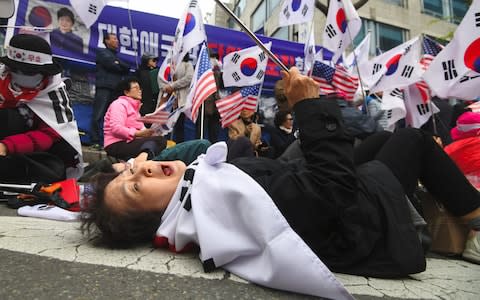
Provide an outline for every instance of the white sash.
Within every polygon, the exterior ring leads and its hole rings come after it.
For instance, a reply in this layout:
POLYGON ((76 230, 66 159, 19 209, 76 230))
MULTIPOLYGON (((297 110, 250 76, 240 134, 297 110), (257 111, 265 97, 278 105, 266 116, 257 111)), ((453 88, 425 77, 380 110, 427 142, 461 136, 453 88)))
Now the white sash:
POLYGON ((201 246, 200 258, 205 268, 220 267, 249 281, 273 288, 334 299, 353 299, 350 294, 298 235, 293 230, 267 193, 256 181, 236 167, 225 162, 227 145, 223 142, 215 144, 209 148, 206 155, 198 156, 198 166, 188 167, 195 169, 193 181, 181 181, 162 219, 162 223, 157 231, 157 236, 168 238, 169 243, 179 250, 189 243, 193 242, 201 246))

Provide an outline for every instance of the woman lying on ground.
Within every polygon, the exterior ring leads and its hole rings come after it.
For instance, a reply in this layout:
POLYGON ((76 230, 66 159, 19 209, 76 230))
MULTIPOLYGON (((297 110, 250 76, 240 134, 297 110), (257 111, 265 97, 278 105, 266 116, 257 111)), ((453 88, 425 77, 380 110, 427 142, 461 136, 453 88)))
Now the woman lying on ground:
MULTIPOLYGON (((410 216, 406 196, 413 194, 418 180, 452 213, 468 221, 472 229, 473 248, 468 250, 470 259, 480 263, 480 193, 470 185, 462 173, 430 136, 417 129, 404 129, 392 134, 377 134, 365 141, 363 150, 355 153, 356 162, 363 160, 363 164, 355 167, 352 140, 344 131, 341 114, 336 102, 319 98, 317 84, 311 79, 300 74, 295 67, 288 73, 284 73, 285 94, 297 118, 302 150, 306 160, 303 165, 297 161, 285 162, 263 158, 241 158, 225 163, 223 144, 215 144, 202 156, 188 167, 180 161, 142 161, 122 172, 102 175, 94 182, 96 188, 83 217, 83 227, 87 232, 97 227, 99 237, 112 246, 126 246, 153 239, 160 245, 165 238, 176 251, 182 250, 186 244, 184 237, 190 234, 191 241, 199 245, 205 270, 221 266, 249 267, 253 257, 261 256, 265 248, 256 253, 247 241, 259 242, 262 229, 282 217, 300 238, 291 244, 305 243, 331 271, 367 276, 394 277, 425 271, 425 257, 410 216), (256 215, 263 209, 271 210, 274 217, 271 221, 256 215), (233 257, 227 260, 223 254, 226 248, 233 257), (213 251, 209 242, 216 244, 213 251), (231 238, 222 239, 222 233, 231 238)), ((276 237, 265 242, 280 252, 276 237)), ((291 248, 282 248, 288 253, 291 248)), ((302 259, 292 254, 295 259, 302 259)))

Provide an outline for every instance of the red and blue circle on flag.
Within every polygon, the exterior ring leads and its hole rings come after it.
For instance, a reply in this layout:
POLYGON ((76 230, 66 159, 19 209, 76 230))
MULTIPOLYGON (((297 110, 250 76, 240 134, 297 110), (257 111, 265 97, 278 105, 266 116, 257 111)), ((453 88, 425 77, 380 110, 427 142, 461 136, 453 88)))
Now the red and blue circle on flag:
POLYGON ((384 74, 388 76, 394 74, 398 68, 399 65, 399 61, 402 55, 403 54, 398 54, 394 56, 386 63, 387 70, 388 71, 384 74))
POLYGON ((164 73, 163 72, 163 77, 165 80, 166 81, 171 81, 171 69, 170 65, 166 67, 164 73))
POLYGON ((293 0, 291 3, 291 7, 293 12, 295 12, 299 9, 300 9, 302 1, 303 0, 293 0))
POLYGON ((480 38, 478 38, 469 45, 466 49, 464 55, 464 62, 467 67, 472 70, 478 73, 480 73, 480 38))
POLYGON ((336 20, 338 28, 340 29, 342 33, 346 33, 345 32, 347 28, 347 22, 345 12, 343 8, 341 8, 337 11, 336 16, 336 20))
POLYGON ((247 76, 251 76, 252 75, 256 72, 258 64, 257 65, 257 60, 254 58, 250 57, 243 60, 242 61, 240 65, 240 69, 243 75, 247 76))
POLYGON ((183 35, 184 36, 191 32, 195 27, 196 25, 196 20, 194 15, 190 13, 188 13, 186 17, 184 30, 183 35))

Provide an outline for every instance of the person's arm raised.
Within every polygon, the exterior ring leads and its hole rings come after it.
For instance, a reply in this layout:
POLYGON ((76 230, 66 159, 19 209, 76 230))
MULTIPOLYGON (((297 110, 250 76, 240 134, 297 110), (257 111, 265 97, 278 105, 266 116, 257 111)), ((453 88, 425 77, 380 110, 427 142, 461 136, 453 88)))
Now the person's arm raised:
POLYGON ((319 97, 319 85, 312 78, 302 75, 296 67, 292 67, 289 72, 282 71, 283 80, 284 84, 284 92, 288 102, 290 108, 293 108, 295 104, 303 100, 319 97))

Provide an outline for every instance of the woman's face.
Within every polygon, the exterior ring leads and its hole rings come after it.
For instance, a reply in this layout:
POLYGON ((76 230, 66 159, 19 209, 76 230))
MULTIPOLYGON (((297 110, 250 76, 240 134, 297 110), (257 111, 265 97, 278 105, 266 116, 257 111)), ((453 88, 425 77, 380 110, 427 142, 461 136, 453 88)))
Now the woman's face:
POLYGON ((136 159, 134 166, 125 168, 123 172, 108 184, 105 189, 105 201, 106 205, 116 212, 135 211, 141 212, 154 211, 163 211, 168 205, 174 193, 179 182, 182 178, 186 169, 186 165, 181 161, 147 161, 143 159, 136 159))
POLYGON ((149 59, 147 65, 148 67, 152 68, 156 68, 157 66, 157 60, 155 59, 149 59))
POLYGON ((73 23, 69 16, 63 16, 58 19, 59 27, 60 31, 64 33, 70 32, 72 31, 73 23))
POLYGON ((126 91, 124 91, 124 94, 127 96, 137 100, 141 100, 142 98, 142 91, 138 82, 132 82, 130 85, 130 90, 126 91))
POLYGON ((293 118, 291 114, 287 114, 285 118, 285 120, 282 124, 282 126, 288 129, 294 128, 293 127, 293 118))

